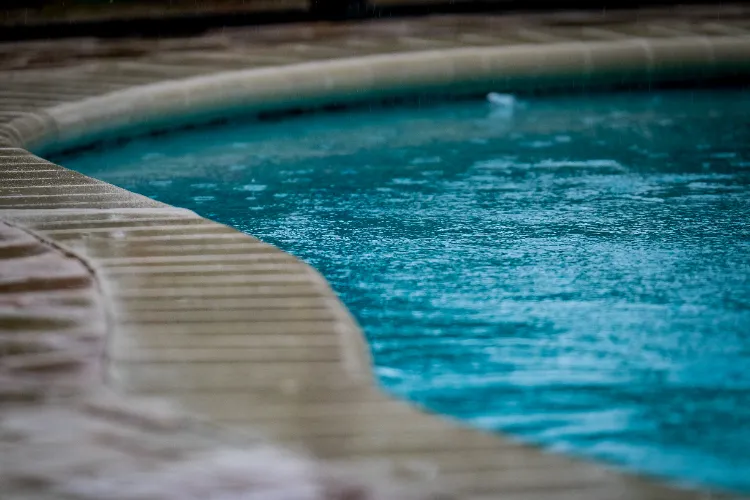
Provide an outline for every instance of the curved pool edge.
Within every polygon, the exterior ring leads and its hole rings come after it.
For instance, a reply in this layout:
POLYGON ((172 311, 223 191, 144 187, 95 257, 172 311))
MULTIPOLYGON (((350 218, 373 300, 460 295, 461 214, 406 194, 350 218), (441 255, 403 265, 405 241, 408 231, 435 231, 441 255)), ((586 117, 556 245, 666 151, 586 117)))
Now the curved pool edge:
POLYGON ((314 108, 332 104, 376 101, 406 94, 430 93, 450 89, 471 93, 495 91, 509 93, 558 90, 575 90, 702 81, 745 79, 750 75, 750 36, 691 36, 667 38, 630 38, 609 41, 530 44, 495 47, 470 47, 375 55, 233 71, 137 86, 32 112, 15 119, 0 129, 0 146, 25 148, 42 154, 94 143, 103 140, 259 113, 314 108))
POLYGON ((28 152, 70 147, 126 133, 152 131, 168 124, 216 118, 229 108, 242 113, 373 98, 411 90, 439 89, 454 85, 470 85, 475 90, 513 91, 530 85, 574 87, 668 81, 690 74, 710 79, 750 75, 750 37, 687 37, 653 40, 639 38, 595 44, 573 42, 403 53, 224 73, 146 85, 50 107, 23 115, 0 127, 0 217, 31 229, 89 261, 103 284, 115 321, 108 333, 107 374, 111 384, 128 393, 157 395, 178 401, 188 410, 215 418, 219 422, 254 426, 281 443, 303 447, 322 457, 336 459, 384 459, 438 478, 467 498, 548 498, 635 499, 708 498, 704 492, 674 489, 648 480, 610 471, 595 464, 547 454, 499 436, 465 428, 388 398, 373 384, 368 351, 362 332, 322 277, 312 269, 270 245, 184 210, 165 205, 60 167, 28 152))

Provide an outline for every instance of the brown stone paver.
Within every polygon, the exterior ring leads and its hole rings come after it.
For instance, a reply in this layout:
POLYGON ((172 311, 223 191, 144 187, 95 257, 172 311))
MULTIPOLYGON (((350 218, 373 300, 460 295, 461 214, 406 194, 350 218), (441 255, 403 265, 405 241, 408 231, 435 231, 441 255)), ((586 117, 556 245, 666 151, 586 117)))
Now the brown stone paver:
POLYGON ((64 253, 22 229, 0 221, 0 407, 9 400, 33 402, 76 392, 92 378, 99 379, 100 340, 104 338, 106 331, 106 318, 103 301, 91 272, 80 260, 64 253))
MULTIPOLYGON (((0 324, 13 331, 44 330, 52 324, 84 336, 92 325, 107 333, 103 379, 122 395, 166 397, 188 411, 231 426, 251 429, 278 443, 308 451, 323 459, 364 464, 388 464, 465 498, 622 500, 713 499, 705 492, 685 491, 551 454, 427 414, 386 395, 374 386, 366 346, 358 327, 317 272, 274 247, 183 210, 139 196, 61 168, 20 148, 36 124, 53 123, 47 110, 56 105, 145 84, 240 69, 281 67, 304 62, 461 47, 540 46, 546 49, 565 42, 626 40, 630 44, 652 39, 727 37, 750 41, 747 7, 729 6, 656 10, 645 13, 571 13, 566 15, 433 17, 424 19, 217 30, 198 37, 139 40, 72 40, 0 44, 0 218, 33 230, 38 236, 13 227, 0 234, 0 258, 14 258, 48 239, 76 259, 46 262, 40 254, 29 271, 6 274, 7 261, 0 272, 0 324), (51 294, 31 309, 3 308, 2 300, 19 300, 25 279, 51 294), (92 287, 94 277, 102 289, 85 295, 75 287, 92 287), (105 315, 108 322, 88 322, 86 314, 105 315), (79 304, 94 309, 85 313, 68 304, 79 304), (74 284, 60 290, 60 281, 74 284)), ((5 368, 66 365, 70 358, 3 358, 5 368)), ((15 396, 0 388, 0 419, 5 404, 15 396)))

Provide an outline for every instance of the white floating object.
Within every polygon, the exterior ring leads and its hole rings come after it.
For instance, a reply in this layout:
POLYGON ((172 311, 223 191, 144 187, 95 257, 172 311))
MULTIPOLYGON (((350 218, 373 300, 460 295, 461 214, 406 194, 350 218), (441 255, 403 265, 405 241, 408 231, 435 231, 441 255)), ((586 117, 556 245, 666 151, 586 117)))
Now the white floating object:
POLYGON ((508 94, 503 94, 492 92, 487 95, 488 102, 495 106, 503 107, 508 108, 513 108, 516 104, 516 99, 514 95, 508 94))
POLYGON ((492 92, 487 95, 487 100, 490 104, 491 110, 489 118, 493 120, 506 122, 510 121, 513 117, 515 110, 518 106, 518 102, 514 96, 510 94, 503 94, 492 92))

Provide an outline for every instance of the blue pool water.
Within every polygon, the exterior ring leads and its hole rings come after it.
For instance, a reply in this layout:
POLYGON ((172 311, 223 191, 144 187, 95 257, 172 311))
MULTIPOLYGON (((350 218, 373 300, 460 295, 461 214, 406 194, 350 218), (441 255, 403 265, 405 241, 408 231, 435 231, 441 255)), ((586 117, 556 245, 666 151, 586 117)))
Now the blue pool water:
POLYGON ((136 141, 123 146, 59 159, 64 165, 168 203, 189 208, 280 246, 319 268, 359 320, 369 339, 380 381, 389 391, 478 427, 501 430, 552 449, 587 456, 680 481, 750 492, 750 92, 726 90, 538 98, 521 103, 509 114, 482 101, 313 115, 282 121, 236 123, 136 141))

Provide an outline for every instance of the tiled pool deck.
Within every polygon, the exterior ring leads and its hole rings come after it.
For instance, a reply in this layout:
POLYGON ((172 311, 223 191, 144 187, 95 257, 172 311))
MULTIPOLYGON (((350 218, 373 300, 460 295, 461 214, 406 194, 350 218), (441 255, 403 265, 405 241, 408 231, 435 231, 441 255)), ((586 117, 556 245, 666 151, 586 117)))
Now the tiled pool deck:
MULTIPOLYGON (((0 45, 0 420, 15 408, 79 396, 104 382, 120 393, 166 397, 193 413, 220 423, 249 427, 285 445, 303 448, 322 458, 349 462, 382 460, 457 493, 460 498, 519 500, 719 499, 719 495, 683 490, 536 450, 501 437, 465 428, 387 397, 374 385, 363 335, 320 274, 280 250, 186 210, 167 206, 54 165, 26 150, 57 143, 76 144, 95 134, 115 134, 141 121, 177 116, 196 106, 206 111, 250 101, 260 110, 269 102, 320 100, 329 94, 356 98, 362 87, 371 92, 497 78, 499 87, 510 85, 503 75, 519 78, 606 78, 627 83, 669 73, 672 78, 746 76, 750 70, 750 10, 731 6, 590 14, 438 17, 361 23, 225 29, 186 39, 57 40, 0 45)), ((5 442, 0 431, 0 444, 9 459, 22 443, 5 442)), ((40 498, 27 483, 23 498, 40 498)))

